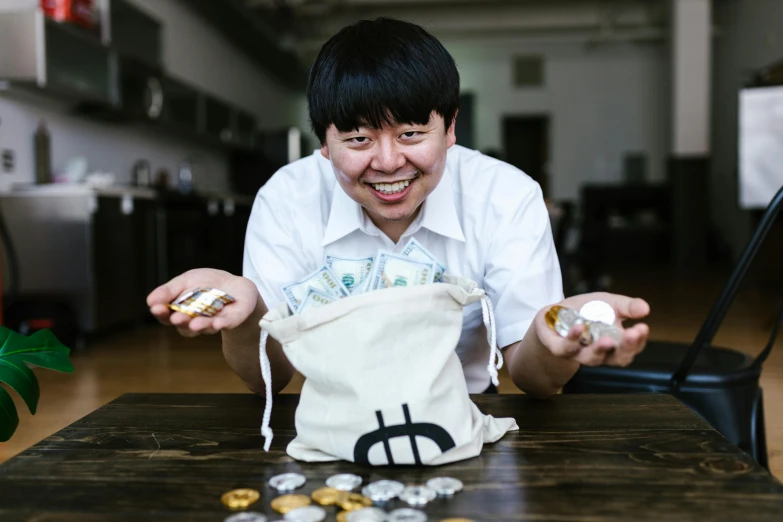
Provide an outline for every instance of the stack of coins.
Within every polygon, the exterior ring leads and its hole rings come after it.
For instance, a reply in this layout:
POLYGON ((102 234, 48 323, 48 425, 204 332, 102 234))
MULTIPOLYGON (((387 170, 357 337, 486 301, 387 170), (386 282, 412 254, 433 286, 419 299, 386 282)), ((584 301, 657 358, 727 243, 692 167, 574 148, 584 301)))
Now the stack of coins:
POLYGON ((191 317, 202 316, 211 317, 218 313, 225 305, 233 302, 236 300, 226 293, 220 290, 212 288, 197 288, 184 294, 173 301, 167 306, 172 310, 183 313, 191 317))

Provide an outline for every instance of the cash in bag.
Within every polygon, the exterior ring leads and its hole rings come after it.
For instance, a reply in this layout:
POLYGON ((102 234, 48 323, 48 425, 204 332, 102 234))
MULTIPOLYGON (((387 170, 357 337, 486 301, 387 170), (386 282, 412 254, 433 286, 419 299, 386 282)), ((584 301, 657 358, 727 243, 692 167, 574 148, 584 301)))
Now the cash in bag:
POLYGON ((279 341, 289 361, 306 378, 295 415, 296 437, 287 447, 287 454, 301 461, 316 462, 342 460, 371 465, 438 465, 478 456, 484 444, 498 441, 507 431, 519 429, 514 419, 493 417, 482 413, 470 399, 461 364, 455 351, 461 332, 464 306, 481 301, 490 350, 487 369, 495 386, 503 358, 496 344, 493 308, 488 296, 473 281, 443 274, 443 283, 393 288, 351 296, 295 316, 285 302, 268 312, 261 320, 260 365, 266 388, 266 399, 262 423, 262 432, 268 452, 273 436, 269 423, 272 409, 271 370, 265 347, 268 334, 279 341))

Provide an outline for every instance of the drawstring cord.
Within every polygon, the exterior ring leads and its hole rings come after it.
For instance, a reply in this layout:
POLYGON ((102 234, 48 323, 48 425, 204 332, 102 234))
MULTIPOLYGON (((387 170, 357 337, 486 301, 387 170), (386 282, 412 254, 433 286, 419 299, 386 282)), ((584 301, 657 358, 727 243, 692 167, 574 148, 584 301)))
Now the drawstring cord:
POLYGON ((265 403, 261 428, 261 433, 264 438, 264 451, 268 452, 270 448, 273 437, 273 432, 270 425, 272 406, 272 390, 271 367, 269 359, 266 350, 266 345, 269 333, 262 329, 261 333, 259 354, 260 358, 260 365, 262 377, 265 385, 265 403))
POLYGON ((497 345, 495 319, 493 305, 488 295, 484 295, 481 300, 482 309, 484 324, 487 331, 487 338, 490 349, 489 362, 487 368, 489 374, 493 385, 499 386, 498 371, 503 367, 503 357, 501 352, 497 345))

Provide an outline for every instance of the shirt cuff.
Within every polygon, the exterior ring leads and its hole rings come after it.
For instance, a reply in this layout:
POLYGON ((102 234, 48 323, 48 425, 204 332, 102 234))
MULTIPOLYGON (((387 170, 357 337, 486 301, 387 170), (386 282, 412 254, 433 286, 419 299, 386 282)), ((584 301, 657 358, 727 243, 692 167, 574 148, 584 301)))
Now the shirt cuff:
POLYGON ((532 323, 532 319, 529 320, 518 322, 500 329, 496 332, 497 336, 498 347, 503 348, 520 341, 524 338, 532 323))

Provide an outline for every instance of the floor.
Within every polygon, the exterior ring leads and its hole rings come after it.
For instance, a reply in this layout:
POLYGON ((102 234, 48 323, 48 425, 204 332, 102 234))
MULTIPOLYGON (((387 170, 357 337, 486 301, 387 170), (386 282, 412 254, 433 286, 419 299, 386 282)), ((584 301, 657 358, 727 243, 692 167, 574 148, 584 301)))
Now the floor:
MULTIPOLYGON (((12 439, 0 445, 0 461, 8 458, 126 392, 247 392, 242 383, 224 363, 218 337, 182 339, 170 330, 154 325, 136 330, 117 334, 91 344, 86 351, 72 355, 76 373, 62 374, 46 370, 35 370, 42 389, 37 415, 31 416, 17 395, 13 394, 20 416, 20 427, 12 439)), ((615 282, 613 291, 645 297, 651 303, 652 313, 649 319, 653 338, 686 341, 692 340, 723 283, 723 275, 672 276, 667 274, 641 272, 633 277, 622 278, 615 282)), ((771 297, 757 285, 739 296, 716 339, 717 344, 756 353, 765 345, 775 310, 771 297)), ((783 342, 779 340, 764 368, 762 383, 765 393, 765 413, 771 470, 779 478, 783 478, 783 412, 779 407, 783 402, 783 342)), ((505 375, 500 386, 501 394, 518 392, 505 375)), ((290 384, 286 392, 298 392, 302 382, 300 377, 290 384)))

